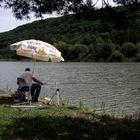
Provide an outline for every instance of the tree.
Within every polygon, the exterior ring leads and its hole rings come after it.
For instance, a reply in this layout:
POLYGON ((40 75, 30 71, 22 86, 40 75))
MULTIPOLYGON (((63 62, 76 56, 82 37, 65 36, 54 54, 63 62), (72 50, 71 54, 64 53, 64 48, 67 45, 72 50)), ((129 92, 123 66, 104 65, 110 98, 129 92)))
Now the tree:
POLYGON ((122 52, 124 55, 124 56, 128 58, 135 57, 137 53, 137 46, 136 48, 135 44, 128 42, 127 42, 123 44, 122 47, 122 52))
POLYGON ((138 5, 140 2, 140 0, 114 0, 112 1, 118 4, 125 5, 123 6, 130 5, 138 5))
POLYGON ((117 51, 115 51, 109 56, 108 61, 111 62, 122 62, 124 58, 124 55, 120 52, 116 50, 117 51))
POLYGON ((59 49, 57 50, 60 50, 63 55, 63 56, 67 61, 68 57, 67 59, 68 53, 68 49, 69 45, 66 43, 62 41, 60 41, 57 43, 52 44, 57 48, 59 49))
POLYGON ((140 43, 139 41, 136 45, 137 51, 140 56, 140 43))
POLYGON ((136 44, 137 52, 135 60, 136 62, 140 62, 140 42, 139 42, 136 44))
POLYGON ((98 38, 97 39, 95 46, 94 45, 95 56, 97 59, 98 60, 104 59, 102 60, 107 61, 108 57, 111 55, 114 50, 114 44, 110 41, 112 40, 107 40, 106 42, 100 37, 98 38))
POLYGON ((5 8, 9 8, 13 10, 12 11, 17 19, 30 18, 30 13, 34 13, 35 17, 43 17, 43 14, 52 14, 53 12, 57 12, 59 14, 67 14, 71 12, 71 13, 75 13, 79 12, 82 6, 86 5, 91 7, 93 6, 91 0, 85 0, 87 1, 81 0, 0 0, 0 6, 5 8))
POLYGON ((75 44, 74 46, 76 54, 77 54, 76 59, 79 61, 84 59, 85 56, 86 58, 87 53, 88 55, 89 50, 87 46, 85 45, 79 44, 75 44))

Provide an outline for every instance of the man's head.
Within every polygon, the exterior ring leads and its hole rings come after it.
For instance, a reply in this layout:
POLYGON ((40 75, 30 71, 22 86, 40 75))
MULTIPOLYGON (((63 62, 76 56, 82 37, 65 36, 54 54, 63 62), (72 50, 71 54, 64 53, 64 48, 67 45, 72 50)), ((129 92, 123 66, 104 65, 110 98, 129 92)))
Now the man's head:
POLYGON ((26 68, 25 71, 31 71, 30 68, 26 68))

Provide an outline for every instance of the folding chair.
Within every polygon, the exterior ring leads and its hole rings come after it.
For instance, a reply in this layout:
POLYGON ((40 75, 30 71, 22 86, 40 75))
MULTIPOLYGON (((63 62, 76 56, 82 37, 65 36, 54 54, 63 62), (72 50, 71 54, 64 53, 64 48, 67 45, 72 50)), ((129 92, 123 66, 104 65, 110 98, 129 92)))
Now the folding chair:
POLYGON ((30 91, 30 87, 25 85, 27 84, 26 83, 24 79, 23 78, 19 78, 18 76, 17 81, 18 86, 19 85, 17 92, 20 94, 26 95, 24 96, 26 97, 27 95, 28 103, 31 103, 31 98, 30 91))

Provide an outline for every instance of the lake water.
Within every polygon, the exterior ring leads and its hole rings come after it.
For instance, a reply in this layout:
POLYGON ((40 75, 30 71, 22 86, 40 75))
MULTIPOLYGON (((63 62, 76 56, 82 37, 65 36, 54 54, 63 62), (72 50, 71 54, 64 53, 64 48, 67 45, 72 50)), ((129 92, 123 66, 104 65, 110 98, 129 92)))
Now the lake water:
MULTIPOLYGON (((68 104, 78 106, 82 103, 86 107, 97 112, 103 112, 115 115, 124 115, 128 114, 129 115, 138 111, 140 111, 140 63, 67 63, 62 63, 40 62, 36 62, 34 74, 40 79, 47 82, 47 85, 42 86, 41 95, 43 96, 47 96, 51 97, 55 92, 56 88, 59 88, 60 90, 61 99, 68 103, 68 104)), ((17 89, 16 81, 16 77, 22 73, 25 69, 27 67, 33 68, 34 62, 0 62, 0 71, 1 75, 0 80, 0 89, 6 90, 7 88, 13 91, 17 89)))

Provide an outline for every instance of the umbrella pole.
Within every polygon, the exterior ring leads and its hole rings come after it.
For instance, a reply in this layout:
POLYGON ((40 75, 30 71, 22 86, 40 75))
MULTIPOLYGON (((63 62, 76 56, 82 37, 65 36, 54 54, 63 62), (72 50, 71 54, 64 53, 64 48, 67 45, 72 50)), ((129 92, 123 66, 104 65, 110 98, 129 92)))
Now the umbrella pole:
POLYGON ((27 97, 28 95, 27 99, 28 97, 28 102, 31 106, 31 85, 29 88, 28 94, 27 97))
POLYGON ((57 87, 56 91, 57 97, 57 105, 60 106, 60 98, 59 89, 57 87))
MULTIPOLYGON (((29 90, 27 95, 28 101, 28 102, 31 106, 31 87, 30 85, 29 90)), ((36 59, 32 59, 34 60, 33 66, 32 73, 33 75, 35 70, 36 59)))
POLYGON ((36 62, 36 59, 33 59, 34 61, 33 65, 32 74, 34 74, 36 62))
MULTIPOLYGON (((31 106, 31 86, 29 87, 28 98, 28 102, 31 106)), ((32 59, 34 60, 33 64, 32 75, 34 74, 36 62, 36 59, 32 59)))

